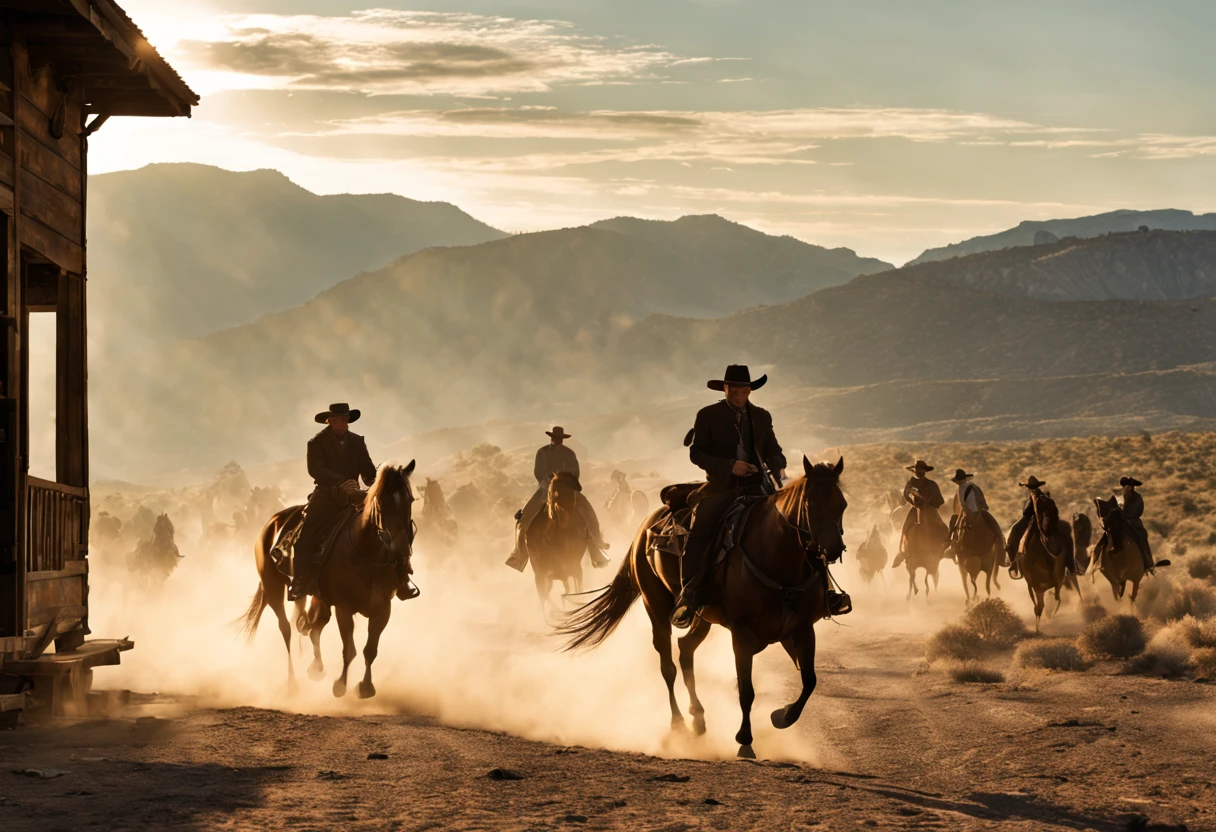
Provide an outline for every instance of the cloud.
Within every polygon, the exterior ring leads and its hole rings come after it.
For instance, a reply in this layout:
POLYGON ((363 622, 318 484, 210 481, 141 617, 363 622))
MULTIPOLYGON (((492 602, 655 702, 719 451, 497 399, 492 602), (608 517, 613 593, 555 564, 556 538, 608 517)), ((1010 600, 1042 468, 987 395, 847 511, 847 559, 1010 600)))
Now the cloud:
POLYGON ((656 47, 620 43, 579 33, 569 24, 558 21, 525 20, 460 13, 373 10, 356 11, 344 16, 286 15, 255 15, 227 18, 223 32, 209 39, 182 40, 174 50, 188 67, 226 75, 229 88, 274 87, 293 89, 353 90, 376 94, 497 93, 546 91, 560 85, 614 84, 662 79, 662 69, 701 59, 680 58, 656 47))

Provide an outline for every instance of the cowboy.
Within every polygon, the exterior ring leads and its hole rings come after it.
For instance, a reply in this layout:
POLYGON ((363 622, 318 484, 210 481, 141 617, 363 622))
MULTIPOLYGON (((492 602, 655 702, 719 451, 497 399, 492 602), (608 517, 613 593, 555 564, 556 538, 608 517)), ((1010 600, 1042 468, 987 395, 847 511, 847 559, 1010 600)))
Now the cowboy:
MULTIPOLYGON (((304 511, 303 526, 294 547, 292 581, 288 591, 289 600, 318 593, 317 580, 323 554, 321 550, 324 538, 348 506, 361 504, 364 493, 357 484, 360 477, 369 488, 376 479, 376 468, 369 455, 364 438, 349 431, 349 425, 361 418, 360 410, 350 408, 347 403, 334 403, 324 412, 316 414, 315 422, 327 425, 309 441, 307 447, 307 468, 315 484, 304 511)), ((408 576, 405 572, 405 565, 402 561, 398 566, 399 588, 396 595, 403 600, 408 596, 408 576)))
POLYGON ((578 490, 576 511, 587 529, 587 549, 593 568, 601 568, 609 562, 603 551, 609 548, 609 544, 603 539, 597 516, 588 499, 583 495, 579 478, 579 462, 573 449, 564 444, 564 440, 572 437, 560 426, 554 426, 552 430, 544 432, 550 437, 550 443, 537 450, 534 466, 534 474, 538 488, 526 505, 516 516, 515 548, 506 562, 508 566, 522 572, 529 560, 525 539, 526 531, 545 505, 549 486, 554 473, 569 473, 574 476, 578 490))
POLYGON ((695 509, 681 564, 681 592, 672 615, 673 627, 687 628, 707 601, 701 588, 703 575, 719 527, 728 509, 741 494, 763 494, 772 492, 772 477, 779 483, 784 476, 786 460, 774 434, 771 413, 749 402, 750 392, 761 388, 767 381, 766 374, 753 381, 747 365, 729 365, 722 380, 709 380, 707 388, 725 393, 723 400, 700 409, 696 416, 690 449, 691 461, 706 472, 707 481, 690 499, 695 509))
MULTIPOLYGON (((1047 483, 1031 475, 1025 483, 1019 483, 1019 486, 1028 489, 1028 494, 1022 516, 1013 526, 1009 535, 1006 547, 1006 553, 1010 563, 1009 570, 1012 577, 1017 578, 1020 574, 1018 556, 1022 541, 1035 516, 1034 497, 1050 498, 1050 494, 1042 490, 1047 483)), ((1059 534, 1063 545, 1066 571, 1076 574, 1080 574, 1075 558, 1071 534, 1059 534)))
POLYGON ((973 482, 974 474, 961 469, 957 469, 951 480, 958 488, 953 505, 953 515, 950 521, 951 540, 957 543, 963 529, 969 528, 977 515, 995 536, 995 540, 1004 540, 1004 534, 996 520, 989 512, 989 508, 982 490, 973 482))
POLYGON ((922 524, 922 511, 929 509, 935 512, 946 503, 937 483, 925 475, 929 472, 935 470, 934 466, 929 465, 923 460, 917 460, 915 464, 905 469, 913 473, 906 484, 902 493, 904 501, 908 502, 912 507, 905 519, 901 533, 899 550, 892 567, 897 567, 906 560, 908 539, 913 526, 922 524))
POLYGON ((1155 564, 1148 541, 1147 532, 1142 520, 1144 509, 1144 501, 1142 495, 1134 489, 1143 483, 1131 476, 1125 476, 1120 479, 1119 484, 1122 490, 1120 510, 1123 517, 1132 532, 1143 559, 1146 573, 1154 574, 1155 564))

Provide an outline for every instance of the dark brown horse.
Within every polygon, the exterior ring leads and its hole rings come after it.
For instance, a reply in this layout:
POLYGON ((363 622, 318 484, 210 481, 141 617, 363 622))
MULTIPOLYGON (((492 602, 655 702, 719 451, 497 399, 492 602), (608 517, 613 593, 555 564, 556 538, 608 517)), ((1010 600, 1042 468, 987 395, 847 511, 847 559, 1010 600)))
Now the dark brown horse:
MULTIPOLYGON (((1116 499, 1107 500, 1095 499, 1094 502, 1104 534, 1095 552, 1096 566, 1110 583, 1114 600, 1121 600, 1126 593, 1127 585, 1132 584, 1129 599, 1132 612, 1136 612, 1136 602, 1140 584, 1146 574, 1143 558, 1135 538, 1135 531, 1126 523, 1116 499)), ((1168 565, 1168 561, 1157 561, 1156 566, 1168 565)))
MULTIPOLYGON (((416 466, 413 460, 406 466, 383 466, 366 495, 362 510, 345 520, 319 576, 319 593, 306 616, 302 599, 296 602, 297 622, 301 632, 310 636, 314 657, 308 673, 314 681, 323 677, 323 666, 320 654, 320 635, 334 609, 343 645, 343 668, 332 689, 335 697, 346 694, 348 669, 357 652, 353 637, 355 613, 369 618, 367 642, 364 649, 365 673, 356 690, 360 699, 376 695, 370 670, 378 652, 379 637, 390 619, 391 602, 399 585, 395 563, 402 557, 409 564, 415 532, 412 516, 413 491, 408 478, 416 466)), ((288 654, 288 684, 294 688, 295 678, 291 652, 291 627, 284 606, 285 592, 289 579, 277 569, 269 554, 281 535, 295 522, 303 507, 293 506, 274 514, 263 528, 253 548, 260 584, 243 619, 245 633, 252 639, 264 608, 268 606, 275 612, 288 654)))
POLYGON ((1033 521, 1028 528, 1020 544, 1021 573, 1027 584, 1029 593, 1034 605, 1036 620, 1036 634, 1039 630, 1047 592, 1053 591, 1057 603, 1052 615, 1059 611, 1061 604, 1060 590, 1067 582, 1065 547, 1070 543, 1071 531, 1067 523, 1060 519, 1057 505, 1048 495, 1032 493, 1033 521))
POLYGON ((998 572, 1004 557, 1004 538, 994 533, 992 528, 978 512, 970 521, 959 520, 961 528, 952 547, 957 558, 968 607, 973 600, 978 600, 978 576, 984 574, 986 594, 991 598, 993 585, 1000 589, 998 572))
POLYGON ((577 478, 567 471, 553 474, 547 490, 545 510, 537 515, 525 531, 524 538, 534 575, 536 589, 543 613, 547 616, 552 606, 551 599, 552 586, 556 582, 562 583, 566 595, 582 591, 582 558, 587 548, 587 529, 577 513, 579 486, 577 478))
POLYGON ((934 589, 938 586, 940 561, 945 557, 949 538, 949 530, 936 508, 926 506, 920 509, 920 522, 912 525, 909 529, 904 547, 906 558, 904 563, 909 575, 909 587, 906 599, 910 600, 919 590, 916 583, 917 570, 922 568, 925 572, 924 585, 927 601, 929 593, 929 582, 932 577, 934 589))
MULTIPOLYGON (((771 713, 772 724, 780 730, 796 723, 816 685, 814 623, 826 616, 827 564, 844 555, 842 518, 847 504, 838 484, 844 463, 811 465, 804 456, 805 477, 797 479, 772 496, 762 499, 744 518, 736 537, 738 543, 706 576, 714 603, 705 609, 686 635, 679 639, 679 659, 697 735, 705 733, 704 709, 696 693, 693 656, 714 623, 727 628, 732 635, 742 720, 736 739, 741 757, 754 757, 750 710, 755 696, 752 680, 753 656, 769 645, 780 642, 801 672, 802 689, 796 701, 771 713)), ((569 637, 566 649, 596 646, 613 632, 634 602, 642 596, 652 627, 652 644, 659 655, 661 672, 668 689, 673 730, 685 725, 674 691, 676 668, 672 655, 670 619, 680 584, 678 557, 650 549, 650 532, 669 510, 665 507, 653 513, 635 537, 631 551, 611 585, 601 595, 572 614, 558 632, 569 637)))

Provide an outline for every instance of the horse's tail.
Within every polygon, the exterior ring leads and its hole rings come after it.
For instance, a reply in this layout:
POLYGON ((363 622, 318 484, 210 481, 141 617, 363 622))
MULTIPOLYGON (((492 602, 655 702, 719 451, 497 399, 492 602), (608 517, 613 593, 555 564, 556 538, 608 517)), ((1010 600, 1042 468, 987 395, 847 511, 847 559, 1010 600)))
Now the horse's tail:
POLYGON ((591 601, 567 615, 565 623, 557 628, 557 634, 569 638, 563 650, 570 651, 599 645, 616 629, 632 605, 642 594, 633 576, 631 558, 626 557, 619 571, 605 591, 591 601))
POLYGON ((264 586, 259 582, 258 587, 245 614, 234 623, 239 624, 240 630, 247 640, 252 640, 255 634, 262 614, 266 606, 264 586))

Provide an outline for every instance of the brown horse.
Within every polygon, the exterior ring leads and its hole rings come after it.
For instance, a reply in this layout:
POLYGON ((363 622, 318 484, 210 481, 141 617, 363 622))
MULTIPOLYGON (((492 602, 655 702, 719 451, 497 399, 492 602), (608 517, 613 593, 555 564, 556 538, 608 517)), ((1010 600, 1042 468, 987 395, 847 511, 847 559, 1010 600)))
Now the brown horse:
POLYGON ((440 481, 427 477, 423 492, 423 506, 419 534, 425 538, 429 546, 441 549, 450 549, 455 546, 458 536, 458 526, 453 512, 446 500, 440 481))
POLYGON ((537 514, 523 535, 534 575, 536 590, 542 609, 542 614, 547 616, 552 606, 551 599, 552 585, 561 581, 566 595, 582 592, 582 559, 587 547, 587 529, 576 512, 579 487, 578 479, 569 472, 558 472, 552 476, 547 490, 545 510, 537 514))
POLYGON ((926 506, 920 510, 920 523, 913 524, 909 530, 904 547, 906 554, 904 563, 909 575, 909 586, 906 601, 919 592, 916 582, 917 569, 925 570, 924 586, 927 600, 929 593, 929 581, 932 577, 934 590, 938 587, 940 561, 946 556, 949 539, 949 529, 943 521, 937 509, 926 506))
POLYGON ((968 607, 973 600, 978 600, 978 586, 977 579, 980 574, 985 575, 985 588, 987 595, 991 597, 993 584, 999 589, 999 567, 1004 558, 1004 538, 995 534, 989 524, 977 513, 971 521, 965 523, 960 517, 961 528, 952 547, 957 558, 968 607))
MULTIPOLYGON (((845 550, 842 521, 847 504, 838 484, 844 463, 811 465, 804 456, 805 477, 793 481, 776 494, 761 499, 745 515, 735 537, 738 542, 706 577, 714 604, 704 609, 687 634, 678 639, 679 659, 697 735, 705 733, 704 709, 696 693, 693 656, 714 623, 727 628, 732 635, 742 720, 736 739, 741 757, 754 757, 750 710, 755 696, 752 680, 753 656, 769 645, 780 642, 801 672, 802 689, 796 701, 771 713, 772 724, 780 730, 796 723, 816 685, 814 623, 826 616, 827 564, 840 558, 845 550)), ((679 587, 679 558, 650 548, 650 533, 669 511, 665 506, 653 513, 635 537, 630 553, 610 586, 595 599, 570 615, 558 632, 568 637, 567 650, 596 646, 613 632, 634 602, 642 596, 652 627, 652 641, 669 695, 672 729, 682 729, 685 723, 674 693, 676 666, 672 658, 670 619, 679 587)))
MULTIPOLYGON (((303 598, 296 601, 297 625, 312 641, 314 657, 308 673, 314 681, 323 677, 323 666, 320 654, 320 635, 334 608, 343 645, 342 673, 332 686, 335 698, 346 694, 348 669, 357 651, 353 640, 354 615, 358 613, 369 619, 367 640, 364 650, 365 674, 356 691, 360 699, 376 695, 370 670, 378 652, 379 637, 390 619, 392 599, 398 587, 396 560, 405 559, 408 574, 415 528, 412 518, 413 491, 408 478, 416 466, 413 460, 406 466, 383 466, 366 495, 362 510, 345 520, 319 576, 319 596, 313 599, 312 609, 305 616, 303 598)), ((283 604, 289 579, 277 569, 269 554, 284 532, 293 526, 304 507, 295 505, 274 514, 264 526, 254 546, 255 562, 261 582, 243 619, 243 630, 252 639, 264 609, 268 606, 275 612, 288 654, 288 685, 294 687, 295 677, 291 653, 291 627, 283 604)))
POLYGON ((604 515, 614 530, 624 532, 630 528, 629 524, 633 511, 633 491, 627 480, 627 474, 618 470, 614 470, 611 475, 614 486, 613 494, 604 504, 604 515))
MULTIPOLYGON (((1095 551, 1098 569, 1109 581, 1115 601, 1121 600, 1126 592, 1127 584, 1131 583, 1130 605, 1134 614, 1140 584, 1146 574, 1142 556, 1135 539, 1135 531, 1125 522, 1117 501, 1113 498, 1109 500, 1095 499, 1094 503, 1104 534, 1101 544, 1095 551)), ((1156 565, 1166 565, 1164 561, 1156 565)))
POLYGON ((876 523, 867 538, 858 549, 856 557, 859 567, 860 575, 867 585, 871 585, 873 578, 877 575, 882 578, 882 571, 886 568, 889 558, 888 553, 882 542, 879 527, 876 523))
POLYGON ((1071 531, 1067 523, 1061 520, 1055 503, 1048 495, 1032 493, 1031 498, 1034 517, 1020 544, 1021 572, 1034 605, 1036 620, 1036 633, 1039 632, 1047 591, 1054 591, 1056 607, 1052 615, 1059 611, 1062 602, 1060 592, 1067 582, 1065 550, 1071 536, 1071 531))

